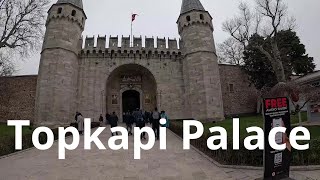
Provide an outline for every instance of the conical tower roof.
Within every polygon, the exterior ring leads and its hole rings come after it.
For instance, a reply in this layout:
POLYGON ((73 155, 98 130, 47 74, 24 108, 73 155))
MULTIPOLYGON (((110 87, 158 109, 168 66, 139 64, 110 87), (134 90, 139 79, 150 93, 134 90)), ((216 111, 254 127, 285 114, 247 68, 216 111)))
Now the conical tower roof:
POLYGON ((83 9, 83 5, 82 0, 57 0, 59 1, 55 4, 71 4, 81 9, 83 9))
POLYGON ((205 11, 205 10, 203 6, 200 1, 201 0, 183 0, 181 9, 181 13, 179 14, 183 14, 190 11, 194 10, 198 10, 205 11))

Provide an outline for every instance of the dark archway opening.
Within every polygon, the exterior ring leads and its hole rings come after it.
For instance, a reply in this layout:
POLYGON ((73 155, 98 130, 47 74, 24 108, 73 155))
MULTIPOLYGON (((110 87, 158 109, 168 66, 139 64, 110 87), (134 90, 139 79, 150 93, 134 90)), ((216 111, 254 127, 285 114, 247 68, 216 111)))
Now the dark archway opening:
POLYGON ((131 112, 137 109, 140 109, 140 93, 138 91, 132 90, 127 90, 129 91, 125 91, 122 95, 122 100, 123 112, 127 112, 129 111, 131 112))
POLYGON ((157 90, 157 84, 154 76, 150 70, 143 66, 136 64, 124 64, 114 69, 108 76, 106 84, 106 88, 105 92, 106 100, 105 99, 106 105, 106 113, 110 113, 115 112, 122 121, 123 113, 131 109, 139 108, 148 111, 152 111, 157 105, 157 97, 158 99, 157 90), (126 93, 130 90, 138 91, 134 94, 139 94, 134 96, 136 100, 135 107, 131 107, 126 104, 133 104, 128 102, 126 93), (123 79, 124 76, 131 77, 128 79, 123 79))

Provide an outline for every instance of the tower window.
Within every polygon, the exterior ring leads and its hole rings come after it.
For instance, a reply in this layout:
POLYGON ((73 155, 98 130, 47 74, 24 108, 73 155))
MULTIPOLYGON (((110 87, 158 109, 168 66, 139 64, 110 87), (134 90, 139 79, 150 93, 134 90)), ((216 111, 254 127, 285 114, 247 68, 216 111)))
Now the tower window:
POLYGON ((187 21, 191 21, 191 17, 189 16, 186 17, 187 21))
POLYGON ((234 84, 229 84, 229 91, 230 93, 234 93, 234 84))
POLYGON ((203 20, 204 20, 204 18, 203 14, 200 14, 200 19, 203 20))
POLYGON ((60 14, 62 13, 62 8, 61 7, 59 8, 58 9, 57 13, 60 14))
POLYGON ((76 15, 76 11, 74 10, 73 10, 71 15, 74 16, 76 15))

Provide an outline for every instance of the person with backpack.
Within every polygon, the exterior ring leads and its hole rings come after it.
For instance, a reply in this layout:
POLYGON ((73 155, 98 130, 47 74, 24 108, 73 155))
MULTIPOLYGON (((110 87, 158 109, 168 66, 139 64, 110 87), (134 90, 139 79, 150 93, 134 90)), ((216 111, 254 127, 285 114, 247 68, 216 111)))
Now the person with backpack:
POLYGON ((162 118, 160 119, 164 118, 162 119, 166 119, 166 124, 160 126, 164 127, 169 128, 169 119, 165 111, 161 111, 160 117, 162 118))
POLYGON ((157 140, 159 140, 160 136, 160 113, 159 113, 157 108, 155 108, 155 109, 152 113, 152 129, 154 130, 156 137, 157 140))
MULTIPOLYGON (((136 126, 140 128, 141 130, 144 126, 145 128, 145 122, 143 116, 142 110, 137 109, 134 113, 135 120, 136 122, 136 126)), ((146 139, 145 135, 146 133, 144 132, 142 133, 140 138, 142 139, 146 139)))
MULTIPOLYGON (((118 125, 118 119, 119 121, 118 117, 114 111, 111 116, 109 118, 109 122, 111 126, 111 128, 117 127, 118 125)), ((116 132, 116 135, 118 135, 118 132, 116 132)), ((113 136, 114 136, 113 132, 112 135, 113 136)))

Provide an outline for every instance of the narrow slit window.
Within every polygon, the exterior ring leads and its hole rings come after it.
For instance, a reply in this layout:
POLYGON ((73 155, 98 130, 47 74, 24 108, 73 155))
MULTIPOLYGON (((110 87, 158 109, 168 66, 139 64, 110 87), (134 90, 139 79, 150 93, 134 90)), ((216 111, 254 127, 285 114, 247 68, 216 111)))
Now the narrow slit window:
POLYGON ((200 14, 200 19, 203 20, 204 20, 204 18, 203 14, 200 14))
POLYGON ((187 21, 191 21, 191 17, 189 16, 186 17, 187 21))
POLYGON ((229 91, 230 93, 234 93, 234 84, 229 84, 229 91))
POLYGON ((62 8, 61 7, 59 8, 58 9, 57 13, 60 14, 62 13, 62 8))
POLYGON ((76 11, 74 10, 73 10, 71 15, 74 16, 76 15, 76 11))

